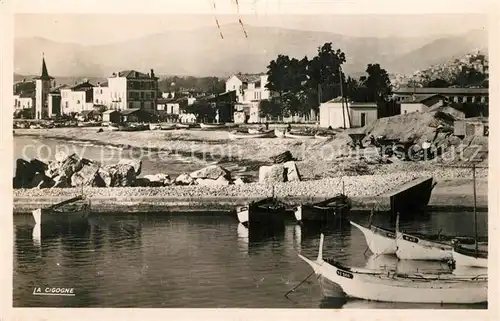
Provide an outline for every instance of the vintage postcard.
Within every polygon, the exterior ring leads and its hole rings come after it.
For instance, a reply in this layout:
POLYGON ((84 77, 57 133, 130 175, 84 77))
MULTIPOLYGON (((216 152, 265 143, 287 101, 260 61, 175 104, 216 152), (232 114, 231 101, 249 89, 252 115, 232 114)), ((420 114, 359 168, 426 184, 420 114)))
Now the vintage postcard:
POLYGON ((12 175, 2 191, 6 256, 12 255, 12 264, 6 267, 10 283, 6 284, 6 320, 114 317, 133 317, 128 310, 98 308, 134 308, 134 317, 206 318, 205 309, 220 309, 219 319, 306 317, 332 317, 331 310, 340 311, 340 317, 367 318, 362 309, 373 309, 372 318, 393 317, 455 317, 468 313, 472 319, 492 319, 497 312, 495 230, 496 189, 490 168, 490 136, 495 134, 489 106, 498 102, 498 13, 498 4, 487 1, 418 1, 241 1, 229 0, 187 1, 183 4, 156 2, 87 1, 2 1, 5 52, 2 56, 2 151, 14 154, 4 159, 1 168, 12 175))

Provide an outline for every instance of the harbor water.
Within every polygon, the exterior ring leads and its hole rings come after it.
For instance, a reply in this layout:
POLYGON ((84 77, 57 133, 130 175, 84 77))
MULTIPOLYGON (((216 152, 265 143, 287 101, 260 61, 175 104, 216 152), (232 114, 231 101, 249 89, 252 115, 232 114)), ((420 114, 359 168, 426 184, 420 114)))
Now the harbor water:
MULTIPOLYGON (((155 308, 486 308, 486 305, 433 305, 384 303, 323 297, 318 280, 314 275, 286 297, 285 293, 297 285, 312 272, 311 268, 297 256, 298 252, 312 259, 317 256, 320 232, 325 234, 324 256, 335 258, 344 264, 361 267, 396 268, 400 271, 438 272, 449 270, 448 265, 435 262, 398 261, 392 256, 374 257, 366 247, 366 242, 361 232, 346 221, 324 228, 297 225, 291 218, 281 228, 248 230, 240 225, 234 214, 202 213, 126 214, 115 213, 111 214, 91 214, 87 222, 69 225, 64 224, 44 225, 38 235, 33 235, 34 221, 30 215, 18 215, 14 216, 13 281, 13 307, 130 307, 155 308), (34 295, 34 287, 54 287, 73 288, 75 296, 50 296, 34 295)), ((451 213, 440 212, 411 217, 402 216, 400 224, 405 231, 435 234, 474 236, 473 212, 451 213)), ((479 237, 487 237, 487 213, 481 212, 478 216, 479 237)), ((388 228, 393 228, 393 221, 382 215, 375 215, 372 223, 388 228)), ((369 222, 367 214, 351 213, 349 219, 365 225, 369 222)))

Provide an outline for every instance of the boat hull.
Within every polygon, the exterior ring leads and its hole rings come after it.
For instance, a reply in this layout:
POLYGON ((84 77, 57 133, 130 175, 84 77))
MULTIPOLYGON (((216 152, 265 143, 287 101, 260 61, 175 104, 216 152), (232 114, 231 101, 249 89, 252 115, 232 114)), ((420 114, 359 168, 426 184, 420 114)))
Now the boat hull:
POLYGON ((399 259, 414 260, 448 261, 452 259, 452 246, 436 242, 429 241, 418 237, 396 231, 396 239, 397 247, 396 254, 399 259))
POLYGON ((249 133, 244 133, 232 132, 228 133, 230 139, 247 139, 266 138, 271 138, 275 137, 274 131, 267 131, 269 132, 249 133))
POLYGON ((36 225, 40 225, 56 223, 67 223, 74 224, 87 222, 90 211, 90 205, 84 204, 80 210, 74 211, 63 212, 45 209, 38 209, 33 211, 32 214, 36 225))
POLYGON ((396 237, 394 233, 377 227, 372 226, 371 229, 362 226, 351 221, 350 220, 351 225, 357 227, 364 235, 368 247, 373 254, 380 255, 384 254, 388 255, 392 255, 396 253, 396 237))
POLYGON ((452 256, 455 263, 458 266, 476 267, 479 268, 487 268, 488 262, 488 258, 486 257, 476 257, 463 251, 458 251, 460 250, 453 249, 452 252, 452 256))
POLYGON ((239 222, 248 228, 253 225, 257 225, 264 224, 269 226, 281 224, 284 224, 286 209, 281 206, 274 208, 266 208, 265 204, 265 200, 252 204, 237 207, 236 211, 239 222))
POLYGON ((224 124, 207 124, 201 123, 200 126, 200 128, 205 129, 222 129, 228 127, 224 124))
POLYGON ((307 223, 310 222, 326 222, 338 220, 343 219, 346 209, 342 207, 331 207, 319 208, 313 205, 299 205, 294 211, 294 215, 297 222, 307 223))
POLYGON ((314 139, 315 137, 315 135, 300 135, 287 132, 286 134, 285 132, 285 136, 286 138, 301 139, 314 139))
POLYGON ((445 278, 441 280, 435 279, 431 280, 417 277, 409 278, 383 274, 368 274, 352 272, 347 269, 341 269, 322 260, 312 261, 300 255, 298 255, 312 267, 315 273, 338 285, 348 297, 375 301, 390 302, 413 303, 436 303, 440 304, 444 303, 465 304, 482 303, 487 302, 487 278, 482 278, 474 279, 445 278))

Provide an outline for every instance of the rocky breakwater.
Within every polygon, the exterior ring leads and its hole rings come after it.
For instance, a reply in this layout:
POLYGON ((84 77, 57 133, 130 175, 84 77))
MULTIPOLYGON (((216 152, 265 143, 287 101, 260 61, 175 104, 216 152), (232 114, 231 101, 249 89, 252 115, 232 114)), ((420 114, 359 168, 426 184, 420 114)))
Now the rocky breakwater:
POLYGON ((66 188, 83 186, 98 187, 120 187, 135 186, 137 177, 140 174, 142 165, 141 161, 129 160, 125 159, 115 164, 109 165, 102 165, 97 162, 85 158, 81 158, 75 154, 67 155, 63 153, 58 153, 53 160, 46 163, 37 159, 25 160, 20 158, 16 162, 16 171, 13 180, 13 185, 14 189, 28 188, 36 188, 41 189, 52 188, 66 188))

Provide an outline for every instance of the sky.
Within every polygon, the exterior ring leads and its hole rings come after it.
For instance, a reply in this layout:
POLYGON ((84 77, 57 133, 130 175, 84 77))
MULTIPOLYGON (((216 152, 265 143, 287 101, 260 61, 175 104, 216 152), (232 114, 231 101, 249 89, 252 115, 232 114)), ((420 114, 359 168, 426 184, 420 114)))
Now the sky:
POLYGON ((195 29, 216 25, 215 16, 223 29, 223 24, 236 23, 240 17, 245 24, 257 26, 270 26, 294 29, 332 32, 349 36, 373 36, 377 37, 400 36, 415 36, 460 34, 470 30, 487 28, 488 20, 485 15, 477 14, 458 14, 372 15, 304 15, 248 14, 244 15, 230 14, 214 14, 39 14, 19 13, 14 16, 14 37, 41 37, 60 42, 78 43, 85 45, 102 44, 123 41, 169 30, 178 30, 195 29))

